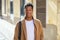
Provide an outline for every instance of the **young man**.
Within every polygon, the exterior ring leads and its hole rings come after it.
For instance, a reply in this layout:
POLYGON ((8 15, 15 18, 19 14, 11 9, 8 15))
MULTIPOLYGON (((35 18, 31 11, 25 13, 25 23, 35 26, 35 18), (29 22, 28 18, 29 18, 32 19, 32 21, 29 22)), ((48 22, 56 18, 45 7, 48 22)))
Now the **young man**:
POLYGON ((25 6, 25 15, 26 13, 25 19, 21 21, 21 25, 19 25, 19 23, 17 23, 15 31, 14 40, 18 40, 18 36, 22 37, 21 38, 20 40, 43 40, 43 30, 42 25, 40 21, 41 20, 34 19, 33 16, 33 5, 29 3, 26 5, 25 6), (20 29, 21 35, 17 35, 19 34, 19 27, 21 26, 21 31, 20 29))

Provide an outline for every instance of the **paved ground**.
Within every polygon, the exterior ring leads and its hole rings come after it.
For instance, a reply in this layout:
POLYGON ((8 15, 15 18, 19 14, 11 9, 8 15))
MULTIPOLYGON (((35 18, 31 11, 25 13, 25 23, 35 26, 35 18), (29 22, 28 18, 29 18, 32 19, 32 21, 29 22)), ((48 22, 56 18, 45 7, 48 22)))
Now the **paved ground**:
POLYGON ((44 27, 44 40, 57 40, 57 27, 55 25, 51 24, 47 24, 46 27, 45 29, 44 27))
POLYGON ((15 27, 15 25, 13 25, 8 22, 4 20, 0 19, 0 40, 13 40, 14 31, 15 27))

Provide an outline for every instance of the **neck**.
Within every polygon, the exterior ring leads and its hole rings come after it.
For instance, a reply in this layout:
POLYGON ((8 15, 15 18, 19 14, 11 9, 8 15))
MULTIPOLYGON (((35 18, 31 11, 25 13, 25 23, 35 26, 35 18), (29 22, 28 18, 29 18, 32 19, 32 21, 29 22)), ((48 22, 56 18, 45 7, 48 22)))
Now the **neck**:
POLYGON ((32 21, 32 17, 26 17, 26 20, 30 21, 31 19, 32 21))

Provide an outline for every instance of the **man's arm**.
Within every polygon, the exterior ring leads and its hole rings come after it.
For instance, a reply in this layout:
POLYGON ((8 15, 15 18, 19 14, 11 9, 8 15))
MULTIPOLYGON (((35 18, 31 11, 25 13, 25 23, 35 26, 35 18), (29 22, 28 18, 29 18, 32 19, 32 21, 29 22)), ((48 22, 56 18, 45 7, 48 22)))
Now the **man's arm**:
POLYGON ((41 29, 40 40, 44 40, 43 31, 43 29, 42 31, 41 29))
POLYGON ((19 24, 18 22, 15 29, 14 38, 14 40, 18 40, 18 30, 19 32, 18 28, 19 24))
POLYGON ((43 29, 43 27, 40 20, 40 32, 41 32, 40 36, 40 40, 44 40, 43 29))

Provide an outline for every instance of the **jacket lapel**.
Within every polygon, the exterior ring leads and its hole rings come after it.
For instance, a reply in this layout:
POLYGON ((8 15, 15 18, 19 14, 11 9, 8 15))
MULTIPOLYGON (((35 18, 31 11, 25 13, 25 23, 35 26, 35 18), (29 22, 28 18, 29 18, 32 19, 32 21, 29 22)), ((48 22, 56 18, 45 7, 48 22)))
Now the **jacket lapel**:
POLYGON ((22 22, 23 32, 24 30, 24 36, 26 40, 27 38, 27 34, 25 22, 25 18, 22 22))
POLYGON ((37 40, 37 27, 35 19, 34 20, 34 30, 35 40, 37 40))
MULTIPOLYGON (((25 39, 27 39, 27 30, 26 29, 25 18, 22 22, 23 26, 22 24, 23 27, 25 39)), ((34 32, 35 40, 38 40, 36 39, 37 33, 37 28, 35 19, 33 19, 34 21, 34 32)))

